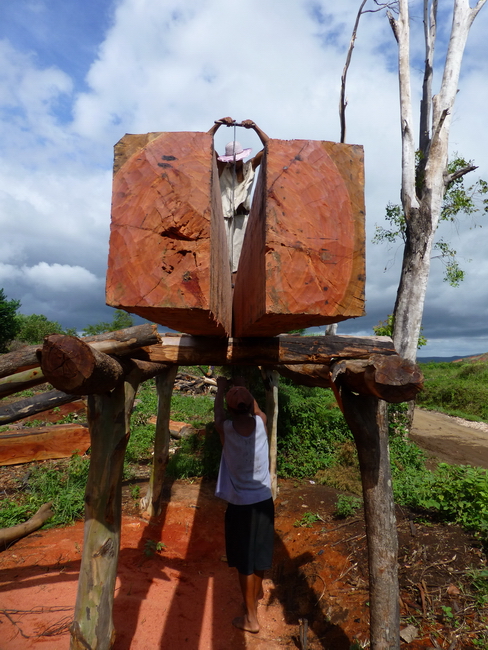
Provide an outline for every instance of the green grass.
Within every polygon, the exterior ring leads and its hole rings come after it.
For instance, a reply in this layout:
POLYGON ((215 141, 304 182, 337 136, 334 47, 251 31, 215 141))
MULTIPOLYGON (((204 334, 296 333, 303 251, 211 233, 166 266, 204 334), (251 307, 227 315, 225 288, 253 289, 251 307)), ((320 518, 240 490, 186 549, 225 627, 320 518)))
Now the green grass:
MULTIPOLYGON (((278 430, 278 473, 280 477, 312 478, 341 490, 360 495, 361 491, 357 454, 352 436, 330 390, 293 385, 283 378, 280 382, 278 430)), ((432 512, 445 521, 454 521, 475 532, 486 541, 488 537, 488 473, 480 468, 462 467, 440 464, 434 469, 427 468, 425 454, 406 436, 404 427, 405 405, 392 405, 390 409, 390 453, 395 503, 432 512)), ((0 526, 9 526, 27 519, 46 501, 54 501, 55 516, 48 525, 60 525, 74 520, 82 514, 84 490, 89 460, 76 457, 66 467, 56 465, 33 467, 25 489, 14 500, 4 500, 0 507, 0 526)), ((421 406, 488 422, 488 363, 424 363, 422 369, 426 377, 425 388, 418 401, 421 406)), ((174 392, 171 403, 171 419, 189 423, 197 430, 206 429, 206 435, 199 433, 179 442, 177 451, 170 458, 166 473, 173 478, 207 477, 216 478, 221 452, 220 440, 213 426, 213 398, 209 396, 191 396, 174 392)), ((136 463, 151 463, 155 428, 149 421, 157 412, 157 397, 155 381, 150 379, 140 387, 131 420, 131 435, 127 449, 124 477, 134 477, 136 463)), ((249 371, 248 380, 260 403, 264 404, 262 384, 258 375, 249 371)), ((190 370, 193 375, 202 374, 206 369, 197 367, 190 370)), ((338 510, 349 509, 353 504, 343 501, 338 510)))
POLYGON ((0 508, 0 527, 9 527, 27 521, 45 502, 52 502, 53 517, 45 524, 46 528, 70 524, 82 516, 84 509, 84 493, 88 475, 89 459, 74 455, 68 464, 60 464, 52 463, 48 465, 34 466, 22 485, 22 492, 14 499, 3 499, 0 508))
POLYGON ((424 389, 417 398, 417 404, 424 408, 440 411, 448 414, 472 420, 479 420, 488 422, 488 363, 480 362, 433 363, 419 364, 425 378, 424 389))

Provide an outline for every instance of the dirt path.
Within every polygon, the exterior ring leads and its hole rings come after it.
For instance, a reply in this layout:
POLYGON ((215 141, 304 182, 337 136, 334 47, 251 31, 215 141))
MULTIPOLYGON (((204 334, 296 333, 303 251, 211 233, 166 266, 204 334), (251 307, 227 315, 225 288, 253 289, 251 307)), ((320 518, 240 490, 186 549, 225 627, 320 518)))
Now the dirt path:
POLYGON ((475 423, 452 417, 436 412, 416 409, 411 434, 412 439, 423 449, 440 459, 451 464, 467 464, 488 469, 488 424, 475 423))

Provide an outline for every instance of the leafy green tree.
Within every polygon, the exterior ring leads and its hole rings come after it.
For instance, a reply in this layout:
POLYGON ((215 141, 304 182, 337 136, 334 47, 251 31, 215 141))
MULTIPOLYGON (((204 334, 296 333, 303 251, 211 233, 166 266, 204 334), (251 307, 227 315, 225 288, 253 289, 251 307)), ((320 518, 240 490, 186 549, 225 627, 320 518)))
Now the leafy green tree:
POLYGON ((16 336, 19 330, 19 326, 16 317, 16 312, 21 303, 17 300, 9 300, 8 301, 3 289, 0 289, 0 353, 6 352, 8 349, 8 345, 16 336))
MULTIPOLYGON (((394 315, 390 313, 385 321, 380 321, 378 325, 372 327, 374 332, 377 336, 386 336, 393 337, 394 321, 394 315)), ((427 340, 421 333, 420 335, 418 341, 417 349, 419 349, 427 344, 427 340)), ((421 326, 421 332, 423 328, 421 326)))
MULTIPOLYGON (((488 198, 484 198, 488 193, 488 182, 480 179, 467 188, 464 183, 464 176, 456 176, 456 173, 470 168, 475 169, 471 161, 467 161, 458 155, 449 163, 447 171, 453 179, 447 189, 444 197, 439 222, 455 222, 463 216, 470 216, 480 212, 488 213, 488 198)), ((386 208, 385 220, 389 223, 389 227, 375 226, 376 231, 372 241, 376 244, 388 243, 392 244, 400 240, 405 244, 406 240, 406 222, 404 213, 401 205, 389 203, 386 208)), ((435 242, 433 247, 439 254, 432 257, 441 259, 445 266, 444 281, 448 282, 451 286, 456 287, 464 280, 465 273, 460 267, 456 257, 456 251, 442 238, 435 242)), ((422 171, 422 158, 417 151, 417 184, 421 183, 422 171)))
POLYGON ((60 324, 56 321, 49 321, 46 316, 38 314, 33 314, 27 315, 21 314, 17 314, 16 319, 19 326, 19 330, 16 339, 25 343, 32 344, 38 344, 42 342, 45 336, 52 334, 76 334, 76 330, 72 329, 64 330, 60 324))
POLYGON ((102 321, 93 325, 88 325, 82 330, 83 336, 93 336, 107 332, 114 331, 134 326, 134 319, 132 315, 120 309, 116 309, 111 323, 102 321))

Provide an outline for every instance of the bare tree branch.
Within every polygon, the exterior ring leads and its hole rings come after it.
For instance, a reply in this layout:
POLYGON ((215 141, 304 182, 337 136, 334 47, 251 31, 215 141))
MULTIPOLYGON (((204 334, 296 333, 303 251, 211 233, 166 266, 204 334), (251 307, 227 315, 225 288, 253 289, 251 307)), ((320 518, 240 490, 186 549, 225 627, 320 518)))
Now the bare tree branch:
POLYGON ((355 43, 360 17, 361 17, 363 8, 367 1, 368 0, 362 0, 354 25, 351 38, 341 79, 341 90, 339 111, 341 130, 340 142, 345 143, 346 127, 345 112, 347 104, 345 97, 346 83, 346 79, 355 43))
POLYGON ((346 60, 341 78, 341 90, 339 111, 341 130, 340 142, 344 144, 346 135, 346 127, 345 112, 347 105, 346 94, 346 79, 357 35, 357 31, 361 15, 365 13, 375 13, 387 9, 391 9, 397 12, 398 0, 394 0, 393 2, 381 3, 376 0, 374 1, 378 8, 372 9, 363 10, 367 0, 362 0, 361 4, 356 17, 346 57, 346 60))

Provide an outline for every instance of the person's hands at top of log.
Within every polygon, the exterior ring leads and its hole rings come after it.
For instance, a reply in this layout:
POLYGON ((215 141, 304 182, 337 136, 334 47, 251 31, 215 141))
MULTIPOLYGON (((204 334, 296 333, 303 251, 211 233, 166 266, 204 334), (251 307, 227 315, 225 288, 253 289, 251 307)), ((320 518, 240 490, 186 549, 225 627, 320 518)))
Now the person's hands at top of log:
POLYGON ((266 133, 265 133, 257 126, 255 122, 249 119, 247 119, 242 121, 241 125, 247 129, 253 128, 263 144, 264 145, 266 145, 269 140, 269 138, 266 133))
POLYGON ((215 121, 214 125, 209 129, 208 134, 213 135, 214 135, 219 128, 224 124, 229 127, 234 125, 235 121, 233 118, 229 117, 224 117, 220 119, 215 121))
MULTIPOLYGON (((253 129, 256 133, 260 139, 263 145, 266 146, 267 142, 269 141, 269 137, 257 126, 255 122, 249 119, 247 119, 242 121, 241 125, 247 129, 253 129)), ((253 169, 257 168, 261 162, 263 155, 264 149, 255 154, 257 155, 253 157, 252 162, 253 169)))

